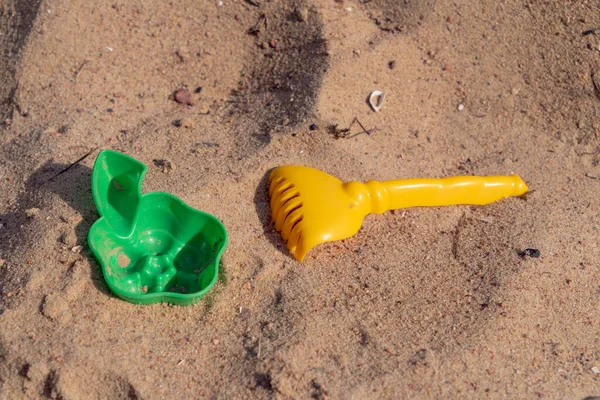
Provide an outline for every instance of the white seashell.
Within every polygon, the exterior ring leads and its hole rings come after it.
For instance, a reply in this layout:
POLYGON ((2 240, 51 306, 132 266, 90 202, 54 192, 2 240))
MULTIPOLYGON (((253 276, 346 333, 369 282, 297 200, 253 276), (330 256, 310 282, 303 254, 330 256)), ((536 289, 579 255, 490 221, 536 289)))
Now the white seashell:
POLYGON ((375 112, 379 112, 379 111, 383 105, 386 95, 382 92, 378 90, 374 90, 371 94, 369 98, 369 103, 372 108, 375 112))

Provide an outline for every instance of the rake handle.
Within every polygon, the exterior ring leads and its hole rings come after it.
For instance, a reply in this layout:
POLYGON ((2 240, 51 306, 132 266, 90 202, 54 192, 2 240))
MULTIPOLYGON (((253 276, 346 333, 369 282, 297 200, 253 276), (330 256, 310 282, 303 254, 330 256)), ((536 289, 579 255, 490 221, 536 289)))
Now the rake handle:
POLYGON ((382 213, 389 210, 420 206, 440 206, 464 204, 471 205, 484 205, 512 196, 519 196, 527 192, 528 188, 524 181, 517 175, 509 176, 460 176, 436 179, 424 178, 395 180, 382 182, 370 181, 366 183, 371 201, 372 213, 382 213))

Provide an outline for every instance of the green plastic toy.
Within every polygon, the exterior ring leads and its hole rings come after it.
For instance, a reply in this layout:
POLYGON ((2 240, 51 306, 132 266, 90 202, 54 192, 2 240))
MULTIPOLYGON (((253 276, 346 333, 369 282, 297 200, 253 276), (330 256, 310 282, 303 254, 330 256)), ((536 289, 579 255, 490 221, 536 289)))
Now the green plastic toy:
POLYGON ((143 178, 147 170, 146 165, 128 156, 114 151, 104 150, 99 153, 94 165, 92 175, 92 192, 94 201, 101 218, 92 225, 88 237, 90 247, 102 266, 104 277, 112 292, 126 301, 138 304, 164 302, 179 305, 189 305, 198 302, 216 282, 220 258, 227 244, 227 233, 221 222, 214 216, 192 208, 173 195, 161 192, 153 192, 142 195, 141 188, 143 178))

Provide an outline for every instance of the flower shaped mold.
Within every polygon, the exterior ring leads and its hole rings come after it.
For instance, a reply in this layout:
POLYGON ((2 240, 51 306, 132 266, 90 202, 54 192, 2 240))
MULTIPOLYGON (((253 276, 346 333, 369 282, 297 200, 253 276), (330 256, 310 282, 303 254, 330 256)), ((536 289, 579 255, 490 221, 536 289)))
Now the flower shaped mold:
POLYGON ((119 152, 105 150, 100 152, 95 162, 92 174, 92 190, 94 201, 101 218, 92 225, 88 237, 89 245, 102 267, 105 280, 113 293, 127 301, 138 304, 164 302, 180 305, 194 304, 209 291, 217 279, 219 262, 227 242, 227 233, 221 222, 213 216, 192 208, 173 195, 161 192, 153 192, 142 195, 141 190, 142 180, 148 168, 142 163, 119 152))

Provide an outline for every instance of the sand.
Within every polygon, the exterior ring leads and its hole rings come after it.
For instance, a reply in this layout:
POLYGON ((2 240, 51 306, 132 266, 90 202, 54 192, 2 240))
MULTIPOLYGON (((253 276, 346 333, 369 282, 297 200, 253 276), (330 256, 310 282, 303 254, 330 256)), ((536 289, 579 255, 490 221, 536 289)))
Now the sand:
POLYGON ((79 0, 4 0, 0 6, 0 305, 0 398, 67 399, 252 398, 534 398, 579 399, 600 394, 600 273, 599 235, 600 163, 598 70, 600 35, 583 31, 600 26, 597 2, 447 1, 200 0, 91 2, 79 0), (135 157, 149 166, 143 191, 167 191, 222 220, 230 235, 220 279, 211 292, 196 306, 132 305, 111 295, 87 243, 87 231, 98 216, 91 197, 90 169, 99 149, 114 149, 135 157), (414 208, 367 217, 359 234, 347 240, 317 246, 302 264, 292 259, 270 218, 266 182, 268 170, 291 162, 316 167, 345 180, 519 174, 532 190, 526 198, 513 198, 482 207, 414 208), (374 89, 387 93, 381 112, 373 112, 365 100, 374 89), (175 102, 174 93, 183 87, 191 93, 191 105, 175 102), (525 248, 539 249, 539 258, 518 255, 525 248), (90 151, 88 158, 65 169, 90 151))

